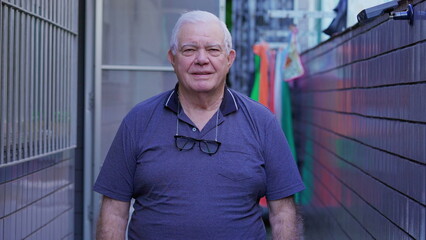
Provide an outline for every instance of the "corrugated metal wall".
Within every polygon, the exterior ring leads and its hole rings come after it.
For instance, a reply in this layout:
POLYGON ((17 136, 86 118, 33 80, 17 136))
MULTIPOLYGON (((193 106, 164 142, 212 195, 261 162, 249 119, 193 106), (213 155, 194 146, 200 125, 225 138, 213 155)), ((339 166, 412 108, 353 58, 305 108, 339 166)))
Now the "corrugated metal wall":
MULTIPOLYGON (((306 70, 306 75, 295 83, 293 94, 295 114, 294 122, 298 156, 303 177, 308 189, 301 194, 301 202, 303 206, 306 224, 306 239, 425 239, 426 163, 426 20, 417 20, 412 27, 407 21, 395 21, 382 16, 367 24, 356 27, 304 53, 303 60, 306 70)), ((414 1, 415 11, 426 11, 426 1, 414 1)), ((400 6, 398 10, 404 10, 406 6, 400 6)))

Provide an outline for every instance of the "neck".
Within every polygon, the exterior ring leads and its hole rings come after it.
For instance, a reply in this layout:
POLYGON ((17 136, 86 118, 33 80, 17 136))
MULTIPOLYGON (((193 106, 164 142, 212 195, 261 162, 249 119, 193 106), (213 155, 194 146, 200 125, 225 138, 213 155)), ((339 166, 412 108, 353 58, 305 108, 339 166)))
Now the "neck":
POLYGON ((224 89, 223 87, 220 91, 204 93, 197 93, 195 94, 187 92, 181 89, 179 89, 179 99, 181 104, 184 109, 184 110, 188 111, 189 109, 199 111, 216 111, 220 106, 221 105, 224 94, 224 89))
POLYGON ((220 92, 214 93, 198 93, 194 95, 183 92, 179 89, 179 100, 182 107, 185 113, 197 127, 201 131, 214 114, 217 112, 220 107, 224 94, 224 87, 220 92))

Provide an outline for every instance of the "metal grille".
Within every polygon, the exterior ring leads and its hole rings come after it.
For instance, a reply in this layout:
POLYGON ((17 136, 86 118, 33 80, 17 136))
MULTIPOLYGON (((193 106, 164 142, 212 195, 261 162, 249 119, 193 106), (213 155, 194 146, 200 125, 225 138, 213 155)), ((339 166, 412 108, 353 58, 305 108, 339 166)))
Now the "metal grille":
POLYGON ((20 0, 10 0, 1 2, 0 13, 1 22, 0 37, 1 52, 0 65, 0 94, 0 166, 39 157, 74 147, 76 131, 76 90, 77 14, 77 0, 34 1, 20 0))

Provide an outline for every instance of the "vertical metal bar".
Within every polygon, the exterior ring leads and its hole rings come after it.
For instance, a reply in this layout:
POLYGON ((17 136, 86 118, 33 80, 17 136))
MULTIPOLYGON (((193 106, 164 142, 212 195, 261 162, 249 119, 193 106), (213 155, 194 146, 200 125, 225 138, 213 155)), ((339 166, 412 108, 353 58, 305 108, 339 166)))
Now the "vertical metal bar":
POLYGON ((102 91, 102 44, 103 10, 103 0, 98 0, 100 1, 96 1, 95 32, 95 84, 94 105, 95 103, 94 112, 94 165, 94 169, 95 173, 99 170, 101 161, 100 157, 101 127, 101 115, 102 101, 101 97, 102 91))
POLYGON ((13 120, 12 125, 13 123, 12 140, 12 161, 16 161, 18 157, 19 153, 19 140, 18 142, 20 132, 19 123, 19 68, 18 70, 19 64, 19 54, 20 50, 19 39, 19 11, 14 10, 14 44, 13 52, 14 58, 12 63, 13 67, 13 78, 11 79, 13 82, 13 91, 12 95, 13 101, 13 120))
MULTIPOLYGON (((50 73, 49 84, 49 99, 50 121, 50 127, 49 125, 50 133, 49 150, 52 151, 54 150, 54 130, 55 126, 54 115, 55 111, 54 110, 54 101, 55 103, 54 96, 55 92, 54 91, 54 80, 55 82, 54 75, 55 67, 56 65, 54 59, 56 59, 54 46, 54 34, 56 30, 56 28, 55 27, 51 25, 50 28, 51 32, 50 33, 50 65, 49 63, 50 67, 49 75, 50 73)), ((52 15, 53 17, 53 13, 52 11, 52 15)))
POLYGON ((57 116, 57 111, 56 107, 57 99, 56 83, 58 79, 57 76, 58 61, 57 42, 57 34, 59 30, 58 28, 54 28, 52 34, 52 58, 56 60, 52 62, 52 84, 51 88, 52 94, 51 105, 52 103, 52 128, 51 126, 52 134, 52 147, 51 145, 52 150, 57 150, 57 129, 58 125, 57 116))
MULTIPOLYGON (((101 113, 102 101, 101 97, 102 89, 102 51, 103 13, 103 0, 99 0, 95 2, 95 28, 94 55, 94 99, 93 122, 93 164, 91 176, 92 182, 95 175, 96 177, 100 169, 101 163, 101 113)), ((94 210, 94 216, 98 216, 99 200, 100 200, 98 195, 93 195, 91 204, 94 210)))
MULTIPOLYGON (((93 86, 94 78, 94 70, 93 66, 94 60, 94 51, 85 51, 84 76, 84 110, 84 157, 83 161, 84 165, 83 171, 84 175, 83 194, 83 239, 93 239, 94 220, 93 216, 96 216, 93 211, 98 205, 94 200, 94 194, 92 190, 94 176, 93 164, 94 160, 93 155, 93 128, 94 124, 93 117, 93 98, 94 84, 93 86)), ((86 49, 94 49, 95 43, 94 35, 95 31, 94 28, 95 24, 93 15, 96 14, 95 1, 84 1, 86 19, 84 32, 86 49)))
MULTIPOLYGON (((38 78, 39 86, 38 107, 39 111, 38 115, 39 115, 38 129, 39 133, 38 136, 39 144, 39 154, 43 154, 44 152, 44 106, 43 108, 44 102, 44 97, 45 93, 44 90, 45 85, 44 81, 45 79, 44 74, 45 60, 44 56, 45 50, 45 24, 42 19, 39 22, 40 27, 39 36, 40 41, 39 44, 39 50, 38 55, 39 59, 39 80, 38 78)), ((44 17, 44 0, 41 0, 39 8, 40 10, 40 16, 44 17)))
POLYGON ((48 19, 52 21, 53 21, 53 17, 52 6, 53 8, 52 4, 53 6, 52 2, 54 1, 50 0, 47 0, 48 15, 48 19))
POLYGON ((29 28, 30 26, 29 35, 30 46, 28 60, 29 70, 29 74, 28 78, 29 82, 29 136, 28 140, 29 150, 29 155, 31 156, 35 155, 34 143, 35 141, 34 133, 35 129, 34 124, 34 98, 35 86, 34 82, 35 78, 35 41, 35 20, 33 16, 30 16, 29 19, 29 28))
MULTIPOLYGON (((77 142, 77 104, 78 98, 77 100, 78 92, 77 83, 78 75, 77 77, 78 71, 78 36, 72 35, 72 64, 71 63, 72 68, 71 71, 72 75, 71 77, 72 81, 71 90, 72 94, 71 99, 71 111, 72 115, 71 122, 71 138, 70 143, 75 146, 77 142)), ((78 14, 79 12, 78 1, 74 0, 72 6, 73 11, 72 12, 72 28, 71 28, 73 32, 78 32, 78 14)))
POLYGON ((47 0, 41 0, 40 3, 40 11, 41 9, 40 15, 41 17, 46 18, 46 14, 45 7, 46 6, 45 1, 47 0))
POLYGON ((7 82, 8 60, 8 28, 9 24, 8 7, 4 7, 0 4, 1 19, 3 23, 0 37, 1 57, 0 72, 1 70, 0 89, 0 125, 1 123, 0 130, 0 164, 3 164, 7 162, 6 160, 7 154, 6 155, 7 147, 7 88, 8 90, 7 82))
POLYGON ((60 15, 60 21, 59 19, 60 26, 66 27, 64 25, 64 17, 65 7, 66 7, 64 3, 64 0, 60 0, 61 5, 60 8, 60 12, 59 17, 60 15))
POLYGON ((13 82, 14 74, 13 68, 14 56, 13 52, 14 48, 14 33, 15 25, 14 20, 15 16, 14 11, 11 8, 9 18, 9 46, 8 57, 9 65, 9 69, 7 81, 9 82, 8 87, 8 106, 7 110, 8 114, 8 124, 7 131, 8 129, 7 138, 8 145, 7 150, 7 162, 13 161, 13 155, 11 155, 13 152, 13 143, 14 125, 13 112, 14 114, 13 107, 13 94, 14 86, 13 82))
MULTIPOLYGON (((53 132, 52 134, 53 138, 52 145, 52 149, 56 150, 59 149, 58 144, 59 130, 60 126, 59 117, 60 117, 58 107, 58 97, 59 93, 58 88, 58 82, 60 81, 60 77, 58 76, 59 72, 60 64, 60 50, 58 42, 59 42, 59 33, 60 29, 54 27, 53 34, 53 57, 55 60, 53 61, 52 84, 53 100, 52 104, 53 118, 53 126, 52 128, 53 132)), ((58 1, 53 1, 54 7, 53 16, 54 22, 58 23, 59 21, 58 19, 59 15, 57 12, 61 8, 58 8, 58 1)))
POLYGON ((20 86, 20 71, 19 67, 20 55, 20 20, 19 22, 20 16, 20 12, 17 10, 15 10, 15 14, 14 21, 15 25, 14 30, 14 41, 15 47, 13 48, 14 52, 13 51, 14 59, 13 65, 14 76, 12 81, 14 86, 13 97, 13 104, 14 102, 13 111, 13 123, 14 127, 13 136, 13 161, 17 161, 19 158, 19 151, 20 153, 19 144, 19 139, 21 131, 20 126, 20 116, 19 118, 20 106, 19 92, 20 86))
POLYGON ((40 11, 39 4, 40 6, 39 2, 40 4, 40 0, 35 0, 34 5, 34 13, 37 15, 39 15, 40 11))
MULTIPOLYGON (((43 21, 42 22, 44 28, 43 33, 44 40, 43 38, 43 52, 42 50, 43 59, 42 63, 43 65, 42 70, 43 68, 42 82, 43 86, 42 103, 42 114, 43 118, 42 119, 43 125, 42 129, 43 133, 43 153, 47 153, 48 137, 48 113, 47 109, 48 89, 48 23, 47 23, 43 21)), ((46 17, 47 11, 46 2, 44 2, 44 6, 45 14, 44 14, 46 17)))
POLYGON ((58 125, 57 120, 58 116, 58 112, 57 108, 58 104, 58 96, 59 94, 57 90, 58 74, 58 67, 60 64, 60 58, 58 54, 59 50, 59 48, 57 42, 57 30, 54 26, 53 28, 52 35, 52 53, 51 86, 51 90, 52 94, 51 99, 52 99, 50 103, 51 105, 52 122, 51 131, 51 139, 52 137, 51 145, 52 143, 51 149, 56 151, 57 147, 57 143, 56 145, 58 134, 58 125))
POLYGON ((18 46, 15 55, 17 56, 15 69, 17 70, 16 77, 17 91, 16 89, 17 94, 16 98, 18 107, 17 108, 17 126, 18 130, 16 136, 16 140, 17 144, 16 145, 17 152, 16 160, 22 159, 23 151, 24 122, 24 116, 23 112, 24 106, 24 102, 23 100, 24 96, 23 92, 24 88, 23 69, 25 65, 22 63, 24 51, 23 46, 22 34, 23 24, 23 19, 24 13, 17 11, 17 17, 16 22, 17 20, 16 37, 16 42, 18 46))
POLYGON ((31 121, 29 112, 30 98, 29 98, 31 90, 29 85, 29 76, 30 62, 29 60, 31 55, 30 50, 30 43, 29 38, 31 35, 29 34, 30 30, 30 16, 25 14, 25 20, 23 32, 24 46, 25 44, 24 52, 25 52, 22 63, 23 62, 25 67, 24 74, 23 78, 25 83, 24 86, 24 100, 25 98, 24 105, 24 119, 25 123, 24 128, 25 135, 24 136, 24 151, 23 158, 29 157, 29 151, 28 153, 29 147, 30 125, 30 121, 31 121))
MULTIPOLYGON (((61 88, 61 114, 62 118, 61 131, 62 132, 61 137, 61 147, 66 147, 67 145, 68 127, 68 123, 67 119, 68 115, 67 102, 67 96, 68 67, 69 64, 68 59, 68 50, 67 52, 68 46, 67 38, 68 33, 64 31, 62 35, 63 53, 62 75, 61 80, 62 85, 61 88)), ((62 26, 66 27, 67 16, 68 6, 64 0, 63 4, 62 19, 62 26)))
MULTIPOLYGON (((46 154, 49 150, 50 128, 50 111, 49 106, 50 104, 49 99, 50 91, 49 93, 50 85, 50 30, 50 23, 48 23, 44 22, 45 26, 45 49, 44 53, 45 55, 44 70, 45 68, 44 82, 45 86, 44 87, 45 94, 44 95, 44 103, 43 107, 44 111, 44 118, 45 116, 44 123, 45 123, 44 130, 45 134, 44 135, 44 151, 46 154)), ((46 15, 47 17, 49 13, 48 2, 49 1, 45 0, 45 5, 46 15)))
POLYGON ((64 68, 64 73, 63 82, 64 82, 63 89, 63 100, 62 98, 63 108, 64 118, 63 131, 64 135, 63 136, 63 147, 67 146, 68 142, 67 140, 68 136, 68 114, 69 116, 68 107, 68 103, 67 99, 68 99, 67 95, 68 89, 68 76, 69 60, 68 49, 69 45, 68 38, 68 33, 64 33, 64 46, 65 54, 64 52, 65 57, 64 58, 65 62, 63 66, 64 68))
MULTIPOLYGON (((62 60, 63 56, 62 55, 62 32, 64 31, 59 31, 57 36, 58 48, 57 57, 58 61, 58 65, 56 77, 57 78, 56 85, 56 108, 58 125, 57 130, 57 137, 58 135, 56 142, 57 148, 60 148, 61 131, 62 121, 62 117, 61 110, 60 105, 61 107, 60 100, 60 85, 61 87, 62 60)), ((60 14, 59 17, 60 19, 60 14)))
MULTIPOLYGON (((25 99, 26 95, 25 94, 25 65, 26 67, 25 60, 26 52, 25 45, 26 47, 25 36, 25 24, 26 14, 23 12, 21 12, 20 17, 20 24, 21 28, 20 35, 20 49, 21 49, 19 65, 20 77, 20 91, 19 95, 20 103, 20 129, 21 133, 19 137, 20 147, 20 154, 19 158, 20 160, 24 158, 25 154, 24 147, 25 149, 25 135, 26 131, 25 124, 26 124, 25 117, 25 103, 26 105, 25 99)), ((22 8, 22 2, 21 5, 22 8)))
MULTIPOLYGON (((34 145, 35 150, 34 154, 36 155, 41 153, 41 140, 40 135, 41 133, 40 128, 41 123, 40 104, 40 93, 41 85, 40 81, 41 77, 40 78, 41 66, 41 33, 42 27, 39 19, 35 18, 35 41, 34 62, 35 62, 34 66, 35 70, 34 79, 34 119, 34 134, 35 138, 34 145)), ((37 5, 37 11, 39 11, 39 7, 37 5)))
MULTIPOLYGON (((30 153, 33 157, 37 153, 36 148, 36 118, 36 82, 37 76, 36 67, 37 61, 36 57, 37 47, 37 22, 35 17, 31 15, 31 20, 30 24, 31 28, 31 44, 30 49, 31 47, 30 70, 30 116, 31 120, 30 125, 30 153)), ((31 12, 34 13, 36 12, 36 1, 31 2, 31 12)))
MULTIPOLYGON (((38 42, 37 55, 38 63, 36 67, 38 73, 36 82, 38 86, 37 93, 37 101, 36 105, 37 109, 37 145, 38 155, 43 153, 43 148, 42 144, 43 142, 42 133, 43 135, 42 126, 43 122, 42 115, 42 107, 43 85, 43 53, 44 49, 43 48, 44 37, 43 39, 44 26, 42 20, 37 19, 38 31, 38 42)), ((42 0, 40 0, 38 7, 38 13, 41 17, 43 13, 42 10, 42 0)))
POLYGON ((72 67, 71 66, 72 62, 72 58, 71 45, 72 39, 71 41, 72 35, 69 33, 67 33, 67 48, 66 46, 67 54, 67 58, 66 71, 67 73, 66 77, 65 98, 66 96, 65 103, 67 116, 66 117, 67 122, 66 127, 66 147, 70 146, 71 124, 71 113, 72 115, 70 104, 70 97, 71 87, 70 89, 71 83, 71 71, 72 67))
MULTIPOLYGON (((68 90, 69 88, 68 95, 68 107, 69 115, 68 119, 69 123, 68 132, 68 146, 72 146, 73 142, 72 139, 75 134, 73 131, 74 117, 76 114, 74 107, 73 109, 74 104, 73 97, 75 89, 73 89, 73 85, 76 79, 74 79, 74 69, 76 70, 75 66, 77 62, 74 62, 75 58, 76 49, 74 49, 74 43, 77 37, 70 33, 68 33, 69 37, 69 52, 70 56, 69 81, 68 90)), ((75 8, 75 0, 69 0, 69 9, 68 13, 69 17, 69 29, 74 32, 74 14, 78 8, 75 8)))
POLYGON ((38 98, 39 120, 38 126, 39 134, 39 153, 42 154, 44 153, 43 148, 44 150, 44 115, 43 111, 44 109, 43 107, 44 103, 43 99, 45 94, 44 89, 45 84, 44 83, 44 69, 45 63, 44 65, 45 40, 45 26, 44 22, 41 20, 39 21, 40 27, 40 42, 39 44, 40 46, 38 55, 40 60, 39 63, 39 100, 38 98))
POLYGON ((3 5, 1 0, 0 1, 0 50, 2 50, 0 53, 0 165, 3 164, 4 150, 4 146, 3 137, 4 133, 3 114, 3 107, 2 102, 3 104, 3 98, 4 94, 2 88, 3 90, 3 80, 3 64, 2 66, 3 60, 3 56, 4 52, 3 45, 4 41, 3 40, 3 33, 4 29, 2 23, 4 24, 3 13, 3 5))
POLYGON ((62 74, 63 72, 63 45, 62 41, 63 37, 63 31, 59 31, 58 42, 58 47, 59 45, 58 52, 58 60, 57 81, 57 94, 56 98, 57 106, 58 122, 59 120, 58 131, 58 138, 57 142, 58 148, 62 148, 61 144, 62 132, 62 123, 63 125, 62 117, 63 115, 61 106, 62 106, 61 100, 62 96, 62 91, 61 93, 63 78, 62 74))
POLYGON ((52 121, 52 89, 52 62, 53 64, 52 59, 53 58, 52 51, 52 25, 48 24, 48 29, 47 52, 47 78, 46 76, 47 84, 46 88, 47 90, 46 99, 46 104, 47 120, 46 118, 47 125, 46 129, 47 133, 47 151, 52 151, 52 132, 53 128, 52 121))
MULTIPOLYGON (((41 136, 40 138, 41 130, 40 126, 41 122, 40 96, 41 82, 40 83, 41 75, 41 51, 42 53, 41 46, 41 33, 42 29, 41 20, 35 17, 35 50, 34 55, 35 67, 34 65, 35 71, 35 77, 34 82, 35 86, 34 93, 34 115, 35 119, 34 126, 35 142, 34 140, 35 155, 41 154, 41 136)), ((39 15, 41 14, 40 0, 36 0, 35 11, 36 14, 39 15)))
POLYGON ((52 1, 52 3, 50 3, 54 6, 52 6, 53 12, 52 21, 56 23, 58 22, 57 19, 58 7, 57 9, 58 5, 58 1, 56 0, 57 1, 52 1))
POLYGON ((97 146, 95 146, 95 151, 96 151, 95 155, 97 155, 96 161, 99 161, 100 153, 100 143, 101 137, 100 139, 101 113, 102 101, 101 97, 102 91, 102 43, 103 11, 103 0, 99 0, 101 1, 97 1, 96 10, 95 46, 95 106, 95 138, 98 138, 94 141, 97 146))
POLYGON ((68 33, 64 33, 64 52, 65 50, 64 57, 65 55, 64 60, 65 62, 63 66, 64 70, 64 74, 63 81, 64 82, 63 89, 63 96, 62 100, 64 117, 63 128, 63 146, 67 146, 68 130, 68 114, 69 116, 68 107, 68 103, 67 99, 68 99, 67 95, 68 89, 68 76, 69 60, 68 49, 69 45, 68 38, 68 33))
POLYGON ((57 104, 56 96, 57 96, 56 88, 57 76, 56 77, 58 64, 57 43, 57 33, 59 29, 55 27, 53 27, 52 38, 52 54, 53 58, 52 69, 52 103, 51 101, 52 107, 52 148, 53 150, 57 150, 56 146, 57 132, 58 123, 57 122, 57 112, 56 108, 57 104))
POLYGON ((60 142, 60 148, 64 148, 64 133, 65 117, 64 100, 63 102, 64 96, 64 91, 65 71, 65 63, 66 65, 65 57, 66 59, 65 50, 65 46, 66 48, 65 41, 65 32, 61 30, 61 64, 60 71, 61 71, 59 83, 60 83, 59 88, 59 106, 61 118, 60 137, 61 135, 60 142))
POLYGON ((69 15, 70 11, 70 0, 66 0, 66 6, 65 10, 66 8, 65 15, 65 23, 64 23, 66 28, 69 29, 70 29, 70 23, 69 25, 70 21, 69 23, 70 17, 69 15))

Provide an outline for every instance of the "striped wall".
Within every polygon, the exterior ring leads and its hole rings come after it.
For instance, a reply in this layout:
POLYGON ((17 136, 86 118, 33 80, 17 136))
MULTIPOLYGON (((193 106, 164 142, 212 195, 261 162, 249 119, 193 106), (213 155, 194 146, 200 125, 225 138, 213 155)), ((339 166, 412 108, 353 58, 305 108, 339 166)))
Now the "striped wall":
POLYGON ((8 240, 29 239, 39 240, 56 239, 74 239, 74 155, 73 151, 65 151, 60 153, 51 155, 34 160, 20 163, 10 166, 0 167, 0 239, 8 240))
MULTIPOLYGON (((293 93, 295 134, 298 160, 303 177, 308 189, 299 196, 305 219, 305 239, 426 239, 426 214, 425 210, 426 196, 426 20, 416 20, 411 27, 407 21, 397 21, 381 16, 370 23, 350 29, 303 53, 303 62, 306 72, 305 76, 294 83, 293 93)), ((414 10, 419 11, 426 11, 426 1, 414 1, 414 10)), ((398 7, 401 12, 407 5, 398 7)))

